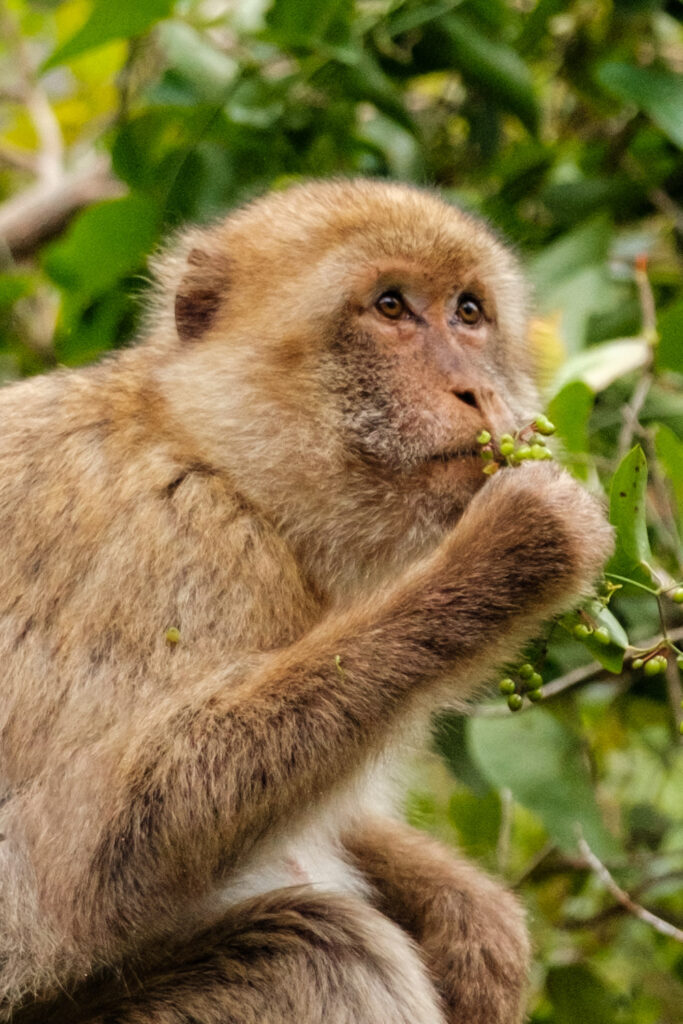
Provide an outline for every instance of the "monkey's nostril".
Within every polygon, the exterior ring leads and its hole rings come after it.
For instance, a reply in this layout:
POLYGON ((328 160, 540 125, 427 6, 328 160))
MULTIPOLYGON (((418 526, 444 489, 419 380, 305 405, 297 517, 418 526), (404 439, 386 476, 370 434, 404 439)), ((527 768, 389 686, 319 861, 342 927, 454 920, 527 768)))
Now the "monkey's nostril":
POLYGON ((468 405, 478 410, 479 406, 475 393, 469 390, 459 392, 455 392, 456 397, 468 405))

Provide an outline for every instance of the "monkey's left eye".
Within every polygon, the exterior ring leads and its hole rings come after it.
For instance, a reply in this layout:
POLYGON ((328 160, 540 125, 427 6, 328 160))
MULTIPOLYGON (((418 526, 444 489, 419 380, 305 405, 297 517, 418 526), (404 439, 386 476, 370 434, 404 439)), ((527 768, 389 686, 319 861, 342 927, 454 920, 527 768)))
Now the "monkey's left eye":
POLYGON ((381 295, 375 304, 375 306, 382 315, 390 319, 396 320, 402 317, 406 310, 406 305, 400 293, 395 291, 390 291, 381 295))
POLYGON ((456 310, 456 316, 464 323, 470 326, 476 325, 481 319, 483 315, 482 309, 480 304, 476 298, 470 294, 464 294, 459 298, 456 310))

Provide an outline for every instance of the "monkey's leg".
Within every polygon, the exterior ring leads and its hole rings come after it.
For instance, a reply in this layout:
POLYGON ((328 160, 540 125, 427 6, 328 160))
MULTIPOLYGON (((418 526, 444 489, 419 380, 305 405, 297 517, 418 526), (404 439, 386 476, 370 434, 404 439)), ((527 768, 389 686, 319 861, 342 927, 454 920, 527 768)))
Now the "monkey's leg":
POLYGON ((385 916, 356 899, 302 888, 282 890, 253 900, 229 912, 223 921, 193 940, 144 976, 139 965, 115 983, 96 981, 59 1005, 32 1009, 15 1017, 16 1024, 129 1024, 369 1024, 444 1024, 436 993, 412 941, 385 916))
POLYGON ((374 820, 346 839, 347 848, 378 894, 378 908, 407 931, 419 946, 445 1006, 449 1024, 515 1024, 522 1019, 530 945, 519 904, 504 888, 468 863, 458 859, 439 844, 407 826, 391 821, 374 820))

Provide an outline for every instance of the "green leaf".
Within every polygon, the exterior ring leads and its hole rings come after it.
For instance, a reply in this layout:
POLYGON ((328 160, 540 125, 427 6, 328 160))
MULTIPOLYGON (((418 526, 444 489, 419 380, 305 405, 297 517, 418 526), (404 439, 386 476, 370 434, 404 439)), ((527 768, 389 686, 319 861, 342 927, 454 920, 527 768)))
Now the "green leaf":
POLYGON ((471 755, 467 745, 467 720, 464 716, 453 713, 447 713, 438 717, 434 734, 434 745, 446 762, 454 776, 462 782, 479 798, 485 797, 491 788, 487 779, 483 776, 471 755))
POLYGON ((531 269, 536 287, 545 300, 548 293, 562 287, 568 278, 572 277, 587 267, 604 263, 608 256, 612 232, 611 222, 604 216, 597 216, 574 230, 565 234, 543 249, 531 262, 531 269))
POLYGON ((449 802, 448 815, 458 833, 458 845, 467 855, 478 858, 485 858, 495 851, 500 831, 502 815, 500 795, 489 787, 486 795, 482 797, 463 789, 455 792, 449 802))
POLYGON ((586 609, 597 627, 605 627, 610 635, 612 641, 608 644, 603 644, 592 634, 581 641, 595 659, 609 671, 615 674, 622 672, 625 651, 629 644, 628 636, 620 623, 609 609, 602 606, 599 601, 595 600, 588 603, 586 609))
POLYGON ((658 424, 655 431, 655 442, 656 454, 660 464, 671 484, 677 508, 679 529, 683 535, 683 441, 666 425, 658 424))
POLYGON ((606 90, 626 103, 631 103, 647 113, 658 127, 679 147, 683 149, 683 78, 674 72, 660 68, 638 68, 625 63, 610 62, 601 65, 597 72, 598 81, 606 90))
POLYGON ((636 446, 623 458, 612 480, 610 491, 609 521, 616 527, 616 550, 608 566, 609 571, 629 576, 634 569, 641 568, 642 562, 650 562, 651 556, 646 521, 647 461, 640 446, 636 446))
POLYGON ((425 26, 421 40, 413 50, 414 61, 421 71, 443 69, 459 71, 467 82, 476 86, 497 105, 516 114, 531 133, 537 133, 539 112, 530 71, 524 62, 512 48, 484 33, 474 20, 461 12, 440 19, 425 26))
POLYGON ((548 972, 546 984, 554 1011, 553 1024, 613 1024, 617 1018, 617 998, 588 967, 582 964, 567 964, 551 967, 548 972))
POLYGON ((655 351, 655 359, 657 368, 661 370, 668 369, 683 373, 683 300, 680 300, 661 314, 658 319, 659 342, 655 351))
POLYGON ((614 852, 615 842, 605 828, 595 797, 582 746, 574 734, 549 712, 538 707, 529 712, 504 718, 474 718, 469 722, 471 750, 484 775, 498 788, 508 788, 518 802, 532 811, 541 819, 550 837, 565 850, 575 850, 578 827, 598 856, 607 857, 614 852))
MULTIPOLYGON (((569 383, 557 393, 548 406, 548 413, 557 430, 557 435, 563 443, 567 453, 583 455, 589 451, 588 422, 594 405, 594 393, 583 381, 577 380, 569 383)), ((585 480, 588 476, 588 466, 584 463, 576 463, 571 467, 578 477, 585 480)))
POLYGON ((43 71, 113 40, 135 37, 145 32, 156 22, 170 16, 175 0, 105 0, 95 0, 90 16, 81 29, 54 52, 43 65, 43 71))
POLYGON ((75 220, 66 237, 52 244, 45 252, 44 265, 47 273, 65 289, 82 291, 84 298, 100 294, 112 286, 123 276, 138 271, 144 264, 146 257, 157 241, 160 227, 160 212, 149 197, 131 196, 101 203, 88 208, 75 220))
POLYGON ((338 44, 348 41, 350 33, 350 25, 353 13, 353 0, 275 0, 267 16, 268 36, 285 45, 313 47, 317 41, 325 41, 338 44))

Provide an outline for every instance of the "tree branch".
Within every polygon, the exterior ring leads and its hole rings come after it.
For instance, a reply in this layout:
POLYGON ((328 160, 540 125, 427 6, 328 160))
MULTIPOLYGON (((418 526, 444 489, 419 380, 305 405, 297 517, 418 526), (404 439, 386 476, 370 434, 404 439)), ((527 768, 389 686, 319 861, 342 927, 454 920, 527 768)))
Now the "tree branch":
POLYGON ((55 181, 40 180, 0 206, 0 242, 14 258, 24 257, 39 248, 44 242, 58 233, 77 211, 94 202, 123 195, 126 189, 111 173, 109 158, 102 156, 88 158, 55 181))
POLYGON ((579 848, 589 867, 598 876, 605 887, 619 904, 628 912, 653 928, 659 933, 673 939, 678 942, 683 943, 683 930, 657 916, 633 900, 616 882, 604 864, 599 860, 583 837, 580 837, 578 841, 579 848))

